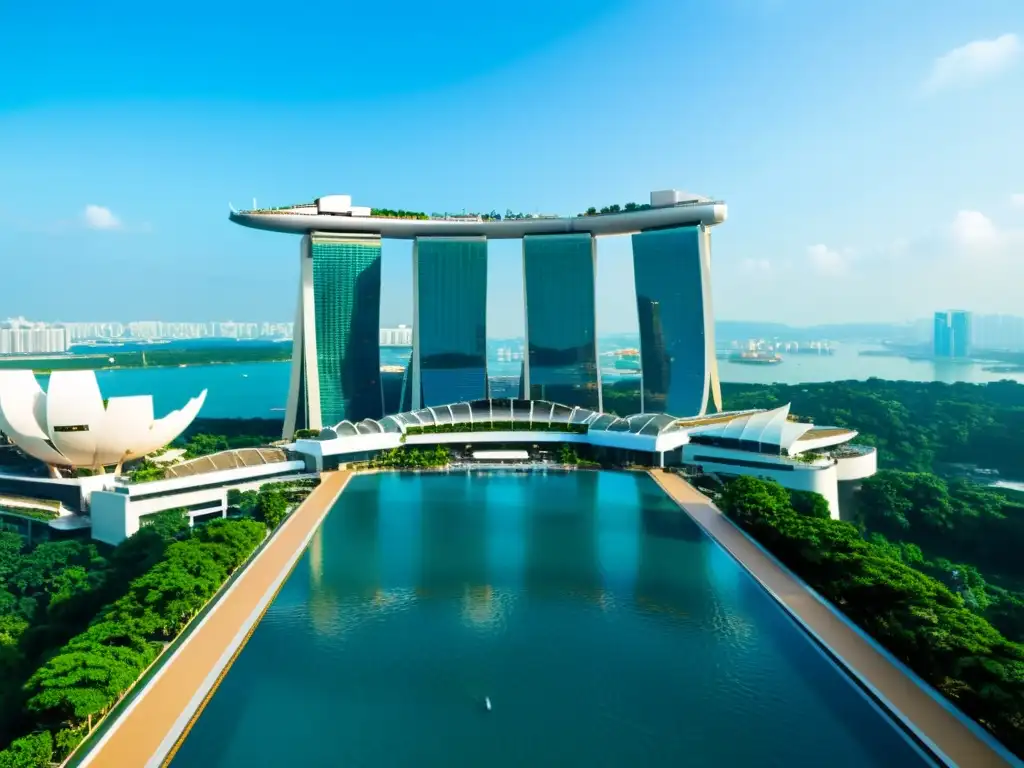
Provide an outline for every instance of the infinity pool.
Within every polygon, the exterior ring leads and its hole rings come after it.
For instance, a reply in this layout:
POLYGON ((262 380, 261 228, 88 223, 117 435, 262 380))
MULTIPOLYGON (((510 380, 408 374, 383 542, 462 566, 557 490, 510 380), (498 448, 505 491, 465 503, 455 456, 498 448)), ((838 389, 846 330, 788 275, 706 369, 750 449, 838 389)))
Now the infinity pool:
POLYGON ((173 760, 174 767, 329 766, 750 766, 911 767, 931 764, 824 656, 753 580, 643 473, 372 475, 353 478, 173 760))

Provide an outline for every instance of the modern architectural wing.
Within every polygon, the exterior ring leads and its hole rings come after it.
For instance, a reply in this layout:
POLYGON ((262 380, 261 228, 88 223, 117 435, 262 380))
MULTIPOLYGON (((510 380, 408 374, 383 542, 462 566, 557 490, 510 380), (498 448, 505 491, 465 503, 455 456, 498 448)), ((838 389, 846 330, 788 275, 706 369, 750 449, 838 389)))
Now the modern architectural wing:
POLYGON ((714 326, 710 285, 710 237, 707 229, 701 225, 644 232, 633 235, 634 276, 641 346, 642 410, 702 415, 706 412, 710 393, 717 411, 722 408, 713 333, 714 326))
POLYGON ((601 410, 602 402, 600 370, 597 351, 595 278, 596 266, 596 245, 593 237, 586 233, 554 236, 528 236, 523 239, 524 289, 526 324, 526 345, 521 390, 524 399, 541 399, 601 410))
POLYGON ((124 461, 140 458, 169 444, 190 425, 203 405, 207 392, 203 391, 184 406, 160 419, 155 419, 152 396, 142 396, 103 398, 93 371, 55 371, 50 375, 48 389, 45 393, 31 370, 1 370, 0 375, 0 429, 24 452, 49 466, 55 475, 57 466, 90 468, 102 472, 105 466, 115 465, 119 468, 124 461))
POLYGON ((413 247, 413 293, 414 315, 412 369, 412 407, 446 404, 453 401, 482 399, 488 396, 486 357, 487 267, 487 241, 484 237, 461 238, 432 238, 416 238, 413 247))
POLYGON ((381 275, 381 242, 379 237, 314 233, 303 238, 300 254, 300 297, 293 344, 293 366, 285 423, 285 433, 291 435, 296 429, 311 428, 347 418, 374 418, 384 414, 380 374, 379 313, 381 275))
POLYGON ((365 459, 385 450, 444 444, 461 451, 490 447, 535 449, 539 446, 569 443, 609 453, 625 463, 632 459, 644 465, 694 467, 715 476, 753 475, 773 479, 789 489, 817 492, 826 498, 834 516, 838 517, 838 482, 858 480, 876 473, 878 461, 874 447, 849 445, 858 433, 852 430, 795 422, 790 418, 788 405, 768 411, 744 411, 681 419, 665 414, 646 413, 620 417, 584 407, 574 407, 542 400, 492 399, 436 406, 359 422, 345 421, 322 430, 316 439, 296 440, 291 450, 309 457, 311 469, 322 470, 365 459))

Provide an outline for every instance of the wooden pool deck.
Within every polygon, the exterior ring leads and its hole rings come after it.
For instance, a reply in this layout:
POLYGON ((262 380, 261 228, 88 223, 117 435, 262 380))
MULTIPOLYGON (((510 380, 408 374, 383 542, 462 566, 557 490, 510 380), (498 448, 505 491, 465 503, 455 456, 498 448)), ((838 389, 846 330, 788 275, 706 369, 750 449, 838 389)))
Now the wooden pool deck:
POLYGON ((341 493, 351 476, 349 471, 323 473, 321 483, 286 521, 241 575, 218 600, 212 609, 124 712, 80 764, 92 768, 130 768, 166 765, 210 698, 304 550, 314 533, 341 493))
POLYGON ((979 731, 981 726, 972 727, 959 718, 920 683, 910 677, 863 635, 758 546, 702 494, 678 475, 653 470, 650 475, 669 496, 781 603, 785 610, 820 640, 850 673, 862 682, 920 736, 952 764, 964 768, 1003 768, 1021 763, 979 731))

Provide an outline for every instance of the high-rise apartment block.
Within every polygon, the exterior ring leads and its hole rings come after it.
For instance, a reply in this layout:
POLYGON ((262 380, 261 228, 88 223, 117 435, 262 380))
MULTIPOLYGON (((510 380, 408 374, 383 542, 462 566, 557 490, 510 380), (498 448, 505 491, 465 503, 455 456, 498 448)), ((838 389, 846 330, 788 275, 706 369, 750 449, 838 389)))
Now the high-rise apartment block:
POLYGON ((0 355, 38 355, 61 354, 66 352, 69 344, 67 332, 63 327, 50 326, 45 323, 27 321, 23 318, 16 318, 0 323, 0 355))

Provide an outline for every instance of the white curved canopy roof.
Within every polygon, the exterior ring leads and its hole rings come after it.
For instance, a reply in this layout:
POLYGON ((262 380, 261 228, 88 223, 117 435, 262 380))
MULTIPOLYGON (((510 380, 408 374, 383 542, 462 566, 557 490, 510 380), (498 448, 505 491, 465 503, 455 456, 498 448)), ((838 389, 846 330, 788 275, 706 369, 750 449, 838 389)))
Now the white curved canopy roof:
POLYGON ((746 413, 726 421, 692 429, 689 433, 698 436, 777 447, 782 451, 791 454, 813 448, 825 447, 848 441, 857 435, 857 431, 832 428, 817 428, 811 423, 789 421, 790 403, 776 409, 746 413), (804 439, 807 433, 829 433, 827 437, 812 440, 804 439))
POLYGON ((170 443, 195 419, 205 400, 206 390, 177 410, 160 419, 154 419, 152 396, 113 397, 104 403, 94 371, 56 371, 50 374, 48 392, 43 392, 32 370, 0 370, 0 429, 20 448, 33 457, 50 465, 98 467, 141 457, 170 443))

